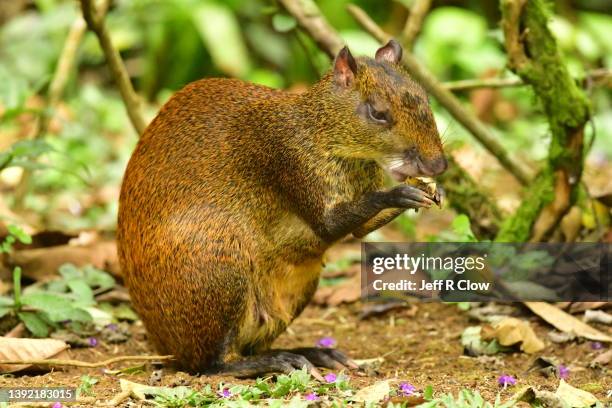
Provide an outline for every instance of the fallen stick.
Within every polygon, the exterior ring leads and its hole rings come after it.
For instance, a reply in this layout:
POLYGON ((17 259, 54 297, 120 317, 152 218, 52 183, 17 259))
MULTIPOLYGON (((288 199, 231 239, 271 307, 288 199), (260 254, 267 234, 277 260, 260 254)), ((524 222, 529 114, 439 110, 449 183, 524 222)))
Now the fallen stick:
POLYGON ((9 365, 27 365, 50 366, 69 366, 78 367, 95 368, 107 366, 118 362, 127 361, 144 361, 169 360, 175 357, 172 355, 155 355, 151 356, 122 356, 116 357, 99 362, 91 363, 77 360, 55 359, 13 360, 0 360, 0 365, 6 364, 9 365))

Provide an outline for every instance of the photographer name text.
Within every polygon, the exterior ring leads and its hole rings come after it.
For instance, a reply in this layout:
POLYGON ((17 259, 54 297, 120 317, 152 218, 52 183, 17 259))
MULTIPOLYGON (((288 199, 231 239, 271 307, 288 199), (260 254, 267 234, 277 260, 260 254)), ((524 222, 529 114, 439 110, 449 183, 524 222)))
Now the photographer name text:
POLYGON ((449 291, 453 290, 466 291, 486 291, 490 290, 492 286, 492 282, 477 282, 464 279, 455 281, 450 279, 429 281, 423 280, 418 285, 416 281, 404 280, 396 282, 385 282, 379 279, 373 281, 372 284, 373 289, 377 291, 437 291, 444 290, 449 291))

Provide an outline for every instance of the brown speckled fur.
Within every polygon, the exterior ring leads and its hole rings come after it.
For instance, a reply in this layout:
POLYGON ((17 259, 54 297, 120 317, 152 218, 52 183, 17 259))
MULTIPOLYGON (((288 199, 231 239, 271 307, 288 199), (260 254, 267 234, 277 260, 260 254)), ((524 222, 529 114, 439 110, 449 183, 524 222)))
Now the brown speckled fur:
MULTIPOLYGON (((353 86, 345 89, 335 84, 332 71, 304 94, 293 94, 232 79, 206 79, 191 83, 172 97, 145 131, 127 167, 121 193, 118 226, 118 246, 121 265, 135 307, 146 326, 151 341, 161 353, 174 354, 183 368, 202 372, 242 356, 264 351, 307 304, 316 289, 325 250, 341 237, 330 232, 326 216, 331 209, 382 188, 385 174, 376 161, 414 147, 425 159, 441 155, 441 146, 425 93, 397 65, 360 57, 353 86), (356 114, 357 105, 368 98, 394 112, 394 127, 385 129, 364 120, 356 114)), ((350 217, 350 210, 334 214, 350 217)))

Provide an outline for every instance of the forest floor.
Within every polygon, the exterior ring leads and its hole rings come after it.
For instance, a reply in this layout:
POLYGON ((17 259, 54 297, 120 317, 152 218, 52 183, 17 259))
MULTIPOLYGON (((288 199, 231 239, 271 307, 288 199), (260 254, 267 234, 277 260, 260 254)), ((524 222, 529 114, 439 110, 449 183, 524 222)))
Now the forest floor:
MULTIPOLYGON (((554 375, 547 377, 536 371, 527 372, 537 356, 519 352, 499 354, 495 357, 466 357, 459 338, 465 328, 475 324, 455 305, 432 303, 416 303, 410 307, 389 312, 385 315, 362 320, 358 317, 364 304, 358 303, 330 308, 309 306, 305 311, 275 343, 274 347, 285 348, 314 346, 322 337, 333 337, 337 342, 337 347, 356 359, 381 359, 380 365, 365 372, 345 371, 354 389, 360 389, 383 379, 409 382, 419 389, 431 385, 437 394, 456 393, 465 388, 479 391, 485 399, 493 402, 500 391, 502 400, 509 398, 519 387, 527 385, 554 391, 560 381, 554 375), (517 380, 517 386, 501 389, 497 379, 503 374, 513 375, 517 380)), ((156 368, 146 363, 139 372, 119 376, 106 374, 103 369, 93 369, 74 367, 38 375, 17 374, 12 377, 0 377, 0 387, 43 386, 78 386, 84 374, 99 380, 91 389, 93 399, 100 401, 110 400, 121 392, 119 378, 147 385, 156 368)), ((594 357, 605 350, 593 350, 590 342, 571 341, 563 344, 548 344, 540 355, 554 358, 570 368, 568 381, 572 386, 588 390, 604 402, 612 387, 612 378, 605 370, 587 368, 594 357)), ((68 350, 69 358, 92 362, 101 361, 115 356, 155 354, 147 342, 144 327, 137 322, 130 325, 130 338, 126 343, 111 345, 102 341, 95 347, 68 350)), ((215 376, 190 376, 165 366, 160 380, 155 385, 171 386, 188 385, 195 389, 213 383, 213 390, 221 381, 225 384, 250 383, 254 381, 215 376)), ((517 304, 515 313, 529 320, 540 338, 545 339, 550 328, 517 304)))

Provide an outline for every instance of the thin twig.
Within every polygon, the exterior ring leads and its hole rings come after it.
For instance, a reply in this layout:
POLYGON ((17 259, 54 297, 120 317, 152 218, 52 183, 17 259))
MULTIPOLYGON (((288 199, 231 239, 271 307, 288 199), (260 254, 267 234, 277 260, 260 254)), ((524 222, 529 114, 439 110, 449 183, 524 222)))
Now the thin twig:
POLYGON ((432 0, 415 0, 410 9, 408 17, 400 38, 402 44, 406 51, 412 51, 415 39, 421 29, 425 15, 427 14, 431 6, 432 0))
POLYGON ((526 85, 520 78, 488 78, 486 79, 472 79, 444 82, 443 84, 444 88, 453 91, 457 91, 470 90, 480 88, 499 88, 523 86, 526 85))
MULTIPOLYGON (((410 53, 403 53, 402 63, 409 73, 452 114, 451 115, 467 129, 489 152, 495 156, 505 169, 509 171, 521 184, 526 185, 531 178, 531 171, 525 167, 522 163, 511 158, 509 154, 491 133, 487 127, 471 112, 439 81, 410 53)), ((364 12, 355 5, 350 5, 349 12, 363 28, 376 38, 381 43, 386 42, 393 37, 386 33, 364 12)))
POLYGON ((142 135, 146 127, 146 122, 141 111, 141 105, 139 96, 135 92, 126 69, 119 53, 113 45, 103 15, 96 9, 93 0, 80 0, 83 16, 90 30, 94 32, 104 53, 112 75, 118 87, 131 122, 138 135, 142 135))
POLYGON ((336 34, 334 30, 329 24, 326 19, 322 16, 318 7, 313 0, 279 0, 285 9, 297 20, 299 25, 310 35, 321 49, 327 53, 332 59, 344 45, 343 40, 336 34))
POLYGON ((21 360, 0 360, 0 365, 27 365, 50 366, 70 366, 77 367, 96 368, 111 365, 118 362, 129 361, 160 361, 173 359, 175 357, 171 355, 155 355, 151 356, 121 356, 112 358, 99 362, 94 362, 94 363, 77 360, 61 359, 43 359, 21 360))
MULTIPOLYGON (((452 91, 461 91, 482 88, 500 88, 524 86, 529 86, 522 79, 518 78, 497 78, 475 79, 471 79, 454 81, 450 81, 442 83, 445 88, 452 91)), ((582 83, 584 87, 612 87, 612 70, 602 68, 592 70, 587 72, 584 78, 579 78, 575 80, 582 83)))

